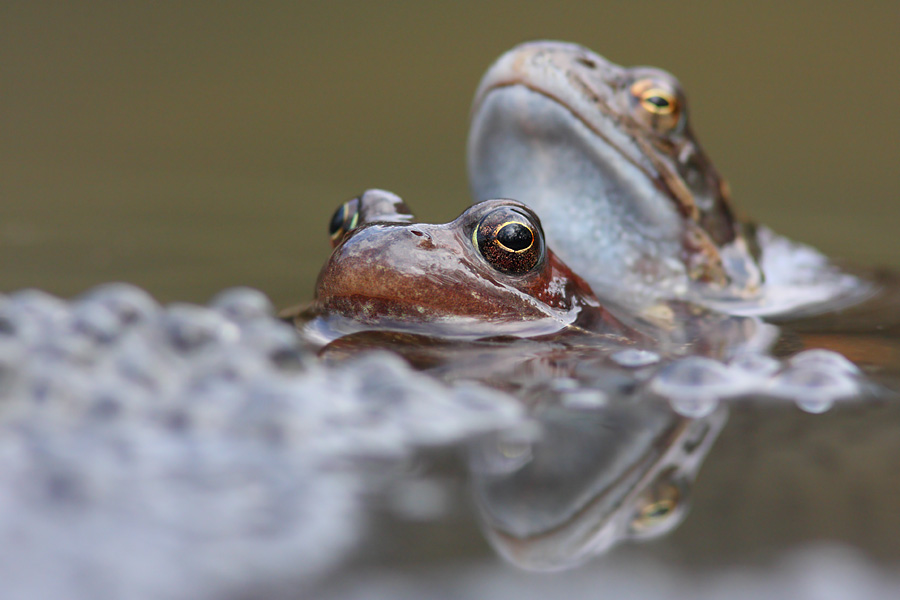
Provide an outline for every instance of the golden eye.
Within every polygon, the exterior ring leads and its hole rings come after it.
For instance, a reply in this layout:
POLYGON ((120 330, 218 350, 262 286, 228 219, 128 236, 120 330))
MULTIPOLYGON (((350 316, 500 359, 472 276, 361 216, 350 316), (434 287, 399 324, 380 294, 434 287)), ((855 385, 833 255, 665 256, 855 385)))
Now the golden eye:
POLYGON ((643 499, 642 504, 638 507, 631 524, 632 531, 639 534, 650 534, 659 528, 665 528, 672 516, 680 512, 679 509, 684 500, 684 491, 680 482, 665 477, 652 486, 643 499))
POLYGON ((630 92, 635 108, 635 116, 644 124, 661 134, 668 133, 678 128, 681 122, 684 110, 683 101, 677 89, 662 80, 650 79, 640 79, 631 85, 630 92))
POLYGON ((543 243, 543 235, 538 224, 527 215, 512 207, 507 206, 491 211, 483 217, 473 232, 473 242, 487 262, 500 271, 511 274, 523 274, 533 269, 542 259, 544 254, 543 243))
POLYGON ((653 525, 663 520, 675 511, 677 504, 677 494, 671 494, 671 495, 655 499, 641 507, 635 519, 635 525, 642 529, 653 525))
POLYGON ((339 206, 331 218, 329 225, 329 232, 332 247, 336 247, 344 238, 346 234, 355 229, 358 224, 359 218, 359 199, 355 198, 339 206))

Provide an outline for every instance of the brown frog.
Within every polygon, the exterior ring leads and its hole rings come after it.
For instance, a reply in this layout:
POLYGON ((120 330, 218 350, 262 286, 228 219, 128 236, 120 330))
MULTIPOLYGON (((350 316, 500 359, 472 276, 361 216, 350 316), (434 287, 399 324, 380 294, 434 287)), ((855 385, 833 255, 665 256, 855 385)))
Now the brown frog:
POLYGON ((381 190, 371 190, 339 207, 329 225, 334 250, 317 279, 315 298, 310 308, 304 312, 305 331, 326 340, 363 329, 387 329, 453 337, 539 336, 572 327, 598 332, 626 333, 631 331, 602 307, 587 284, 546 247, 539 218, 530 208, 516 201, 491 199, 471 207, 447 224, 410 223, 409 210, 396 195, 381 190))

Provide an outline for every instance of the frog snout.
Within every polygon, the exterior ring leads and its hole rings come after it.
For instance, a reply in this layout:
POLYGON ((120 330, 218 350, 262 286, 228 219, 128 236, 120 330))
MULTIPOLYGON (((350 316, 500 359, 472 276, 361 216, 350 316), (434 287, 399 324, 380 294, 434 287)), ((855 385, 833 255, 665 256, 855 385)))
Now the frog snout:
POLYGON ((435 247, 431 234, 418 228, 409 228, 410 233, 419 238, 417 245, 419 248, 426 249, 431 249, 435 247))

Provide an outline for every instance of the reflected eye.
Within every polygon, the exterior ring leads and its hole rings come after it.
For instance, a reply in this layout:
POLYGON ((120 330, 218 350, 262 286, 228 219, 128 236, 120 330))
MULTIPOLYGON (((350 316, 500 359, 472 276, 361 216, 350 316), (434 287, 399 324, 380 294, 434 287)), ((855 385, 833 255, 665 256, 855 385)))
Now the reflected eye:
POLYGON ((631 531, 638 535, 651 536, 665 531, 678 522, 673 516, 683 514, 682 506, 685 500, 685 482, 675 477, 673 471, 664 474, 645 494, 638 507, 631 524, 631 531))
POLYGON ((641 507, 635 519, 635 524, 641 529, 648 527, 660 522, 673 513, 677 506, 678 495, 677 490, 674 486, 669 486, 666 491, 661 497, 657 498, 641 507))
POLYGON ((543 234, 538 223, 529 216, 512 207, 503 207, 490 212, 483 217, 473 233, 473 242, 487 262, 500 271, 512 274, 523 274, 531 270, 542 260, 544 253, 543 234))
POLYGON ((668 133, 678 128, 682 121, 682 116, 684 112, 684 102, 677 88, 665 81, 651 78, 639 79, 629 89, 633 101, 635 116, 640 121, 660 134, 668 133))
POLYGON ((339 206, 333 215, 329 224, 329 233, 332 247, 337 246, 349 232, 357 227, 359 219, 359 199, 355 198, 339 206))

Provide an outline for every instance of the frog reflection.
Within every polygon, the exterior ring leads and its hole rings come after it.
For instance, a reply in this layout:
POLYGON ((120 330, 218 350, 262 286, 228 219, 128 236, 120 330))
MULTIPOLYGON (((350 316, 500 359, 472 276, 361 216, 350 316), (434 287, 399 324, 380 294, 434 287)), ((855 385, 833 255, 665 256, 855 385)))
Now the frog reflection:
POLYGON ((690 419, 675 414, 667 404, 646 399, 639 402, 619 396, 593 408, 568 407, 554 400, 544 401, 533 413, 541 425, 541 436, 535 441, 518 441, 507 432, 473 444, 470 461, 471 485, 486 536, 500 554, 519 567, 534 570, 556 570, 574 567, 626 540, 647 540, 666 534, 676 527, 686 515, 691 485, 702 462, 724 424, 727 415, 723 406, 702 419, 690 419))

